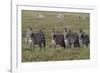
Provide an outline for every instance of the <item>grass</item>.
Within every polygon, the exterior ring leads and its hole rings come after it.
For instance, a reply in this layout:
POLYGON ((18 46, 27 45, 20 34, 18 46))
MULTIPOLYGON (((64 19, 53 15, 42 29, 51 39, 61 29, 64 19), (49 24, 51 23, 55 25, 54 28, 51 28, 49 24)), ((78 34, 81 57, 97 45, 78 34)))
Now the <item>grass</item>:
POLYGON ((90 32, 89 30, 90 28, 90 20, 89 15, 90 17, 89 13, 80 13, 64 12, 56 12, 40 11, 24 10, 22 10, 22 32, 25 31, 27 31, 28 26, 31 26, 33 30, 34 31, 38 31, 39 29, 43 29, 43 30, 46 35, 46 43, 47 45, 45 49, 40 49, 37 45, 33 51, 32 52, 30 48, 28 48, 27 43, 26 45, 23 39, 22 40, 22 62, 31 62, 35 61, 33 62, 46 61, 51 61, 68 60, 83 60, 90 59, 90 49, 88 48, 83 48, 85 47, 79 48, 68 48, 64 49, 60 47, 56 48, 56 49, 52 47, 51 46, 51 32, 54 27, 57 31, 58 31, 62 33, 63 33, 65 27, 68 27, 68 29, 72 29, 72 31, 76 31, 78 32, 81 27, 89 36, 90 32), (64 15, 64 19, 57 19, 57 17, 55 17, 59 14, 63 14, 64 15), (43 19, 39 19, 38 16, 40 14, 44 15, 45 18, 43 19))
POLYGON ((90 49, 86 48, 65 48, 67 49, 61 48, 54 48, 56 49, 52 48, 47 48, 43 49, 45 48, 39 49, 41 48, 35 48, 32 52, 31 49, 23 49, 22 54, 22 58, 23 56, 22 61, 23 62, 32 62, 47 61, 54 61, 69 60, 83 60, 90 59, 90 49))

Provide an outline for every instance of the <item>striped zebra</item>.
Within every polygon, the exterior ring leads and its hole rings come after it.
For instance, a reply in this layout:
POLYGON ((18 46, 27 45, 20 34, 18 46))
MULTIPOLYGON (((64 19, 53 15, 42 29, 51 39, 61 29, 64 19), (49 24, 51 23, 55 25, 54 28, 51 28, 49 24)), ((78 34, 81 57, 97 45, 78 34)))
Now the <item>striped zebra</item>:
POLYGON ((40 48, 45 48, 46 46, 46 38, 45 33, 41 30, 39 30, 37 39, 39 39, 38 45, 39 43, 40 48))
POLYGON ((79 42, 81 47, 83 47, 83 42, 84 38, 83 40, 84 36, 84 33, 82 29, 80 29, 79 32, 79 42))
POLYGON ((52 38, 52 43, 55 48, 58 46, 56 45, 62 46, 60 47, 66 48, 64 40, 64 35, 63 34, 56 31, 53 31, 52 35, 53 33, 52 38))
POLYGON ((72 37, 73 44, 74 48, 80 48, 79 37, 77 32, 73 32, 72 37))
POLYGON ((89 47, 90 43, 90 40, 88 35, 86 33, 84 37, 83 44, 86 46, 84 47, 89 47))
POLYGON ((90 40, 88 35, 81 29, 80 28, 79 35, 79 41, 81 48, 82 46, 85 47, 89 47, 90 40))
POLYGON ((41 31, 43 30, 39 30, 38 32, 33 32, 32 28, 30 27, 29 27, 27 32, 26 33, 25 41, 26 43, 29 47, 29 48, 33 49, 35 46, 36 45, 37 45, 41 48, 45 48, 46 44, 46 40, 45 37, 46 39, 45 34, 45 33, 41 31))
POLYGON ((41 30, 38 32, 33 32, 31 36, 33 45, 33 49, 35 45, 37 45, 41 48, 45 48, 46 44, 46 40, 45 37, 46 39, 44 32, 42 32, 41 30))
POLYGON ((27 33, 22 34, 24 35, 23 38, 25 37, 25 42, 28 46, 28 48, 33 48, 33 44, 31 36, 33 32, 32 28, 30 27, 29 26, 26 32, 27 33))
POLYGON ((67 44, 66 47, 69 48, 76 47, 80 47, 79 41, 79 37, 77 32, 73 32, 70 30, 66 32, 65 37, 65 43, 67 44))

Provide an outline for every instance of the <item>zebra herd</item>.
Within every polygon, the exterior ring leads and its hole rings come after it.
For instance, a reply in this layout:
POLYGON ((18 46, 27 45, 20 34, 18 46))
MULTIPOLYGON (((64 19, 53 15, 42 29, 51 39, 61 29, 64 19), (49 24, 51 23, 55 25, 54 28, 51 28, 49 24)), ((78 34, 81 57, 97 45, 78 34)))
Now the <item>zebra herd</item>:
POLYGON ((90 39, 89 41, 89 36, 84 32, 83 31, 81 28, 79 32, 72 32, 72 31, 70 28, 69 30, 66 28, 64 28, 64 33, 56 32, 58 31, 53 30, 53 37, 52 35, 53 40, 52 41, 55 45, 54 44, 55 48, 57 44, 58 45, 62 46, 64 48, 79 48, 83 46, 88 47, 89 47, 90 39))
MULTIPOLYGON (((52 38, 51 36, 52 41, 51 39, 52 43, 52 46, 56 48, 57 46, 58 45, 64 48, 79 48, 83 46, 85 47, 89 47, 90 40, 89 39, 89 35, 85 33, 81 28, 79 31, 80 32, 75 32, 70 29, 64 28, 64 33, 59 32, 54 29, 52 29, 52 36, 51 34, 52 38)), ((35 46, 36 45, 37 45, 41 48, 45 48, 46 46, 46 38, 47 40, 45 33, 40 29, 39 31, 35 32, 33 31, 31 27, 29 27, 27 32, 24 34, 25 38, 25 42, 29 45, 30 48, 34 48, 35 46)), ((23 34, 22 35, 23 37, 23 34)))

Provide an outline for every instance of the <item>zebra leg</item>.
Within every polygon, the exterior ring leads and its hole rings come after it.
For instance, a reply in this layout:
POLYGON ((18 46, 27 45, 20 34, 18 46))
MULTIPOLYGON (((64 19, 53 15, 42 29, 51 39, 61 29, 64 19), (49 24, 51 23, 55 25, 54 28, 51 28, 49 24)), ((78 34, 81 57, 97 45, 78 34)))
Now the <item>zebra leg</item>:
POLYGON ((25 44, 26 45, 25 48, 29 48, 26 46, 28 46, 28 42, 27 38, 24 38, 25 44))
POLYGON ((44 39, 43 44, 44 49, 46 46, 46 41, 44 39))
POLYGON ((30 47, 31 53, 33 50, 33 45, 34 44, 30 43, 30 47))
POLYGON ((46 48, 45 49, 46 46, 46 41, 44 39, 43 45, 44 51, 46 48))
POLYGON ((67 49, 68 47, 68 40, 65 40, 65 43, 67 49))
POLYGON ((66 47, 66 45, 64 43, 63 46, 64 50, 66 47))
POLYGON ((63 39, 62 46, 65 50, 66 46, 65 41, 63 39))
POLYGON ((52 47, 56 47, 55 44, 56 46, 55 40, 52 40, 52 47))
POLYGON ((35 45, 33 41, 32 43, 32 51, 34 51, 34 45, 35 45))
POLYGON ((73 48, 76 48, 76 43, 73 43, 73 48))
POLYGON ((88 47, 89 46, 88 43, 85 43, 85 46, 88 47))
POLYGON ((74 43, 74 48, 77 48, 78 46, 78 42, 76 40, 74 43))
POLYGON ((71 48, 75 48, 76 47, 76 43, 72 43, 71 46, 71 48))
POLYGON ((78 45, 79 49, 80 47, 79 40, 77 44, 78 45))
POLYGON ((79 39, 79 43, 80 47, 84 47, 84 44, 82 39, 79 39))
POLYGON ((39 46, 41 50, 42 47, 42 43, 40 41, 39 46))
POLYGON ((69 47, 70 49, 72 44, 70 43, 69 43, 69 47))

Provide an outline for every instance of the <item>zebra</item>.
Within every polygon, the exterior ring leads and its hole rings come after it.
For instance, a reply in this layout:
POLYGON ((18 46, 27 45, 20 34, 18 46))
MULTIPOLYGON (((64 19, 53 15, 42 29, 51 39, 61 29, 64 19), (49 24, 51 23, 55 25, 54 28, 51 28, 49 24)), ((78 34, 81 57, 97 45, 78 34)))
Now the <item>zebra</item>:
POLYGON ((78 33, 77 32, 73 32, 72 36, 73 44, 74 48, 80 48, 79 39, 78 33))
POLYGON ((30 27, 29 26, 27 33, 26 31, 26 36, 25 41, 29 47, 29 48, 34 49, 34 47, 36 44, 41 48, 45 48, 46 44, 46 38, 45 40, 46 36, 45 38, 45 33, 41 31, 43 30, 36 31, 38 32, 33 32, 32 28, 30 27))
POLYGON ((80 29, 79 32, 79 41, 81 48, 83 45, 84 33, 82 29, 80 29))
POLYGON ((72 42, 72 31, 70 29, 65 36, 65 37, 67 40, 67 48, 71 48, 72 42))
MULTIPOLYGON (((65 35, 65 39, 66 45, 67 43, 66 47, 68 48, 75 47, 80 47, 79 41, 79 37, 77 32, 72 32, 70 28, 68 32, 67 30, 67 33, 65 35), (66 41, 67 41, 68 42, 66 42, 66 41)), ((65 30, 66 32, 66 29, 65 30)))
POLYGON ((39 30, 38 35, 39 42, 38 43, 41 49, 43 46, 45 49, 46 45, 46 38, 45 33, 41 30, 39 30))
POLYGON ((79 41, 81 48, 83 46, 88 47, 90 42, 89 36, 81 29, 80 28, 79 35, 79 41))
POLYGON ((33 44, 31 36, 33 32, 32 28, 33 27, 29 26, 25 34, 25 31, 23 35, 25 36, 22 36, 24 38, 25 37, 25 42, 27 46, 28 44, 28 48, 32 48, 33 46, 32 47, 33 44))
POLYGON ((84 47, 89 47, 90 40, 88 35, 84 32, 83 33, 83 37, 82 35, 83 42, 82 40, 84 47))
POLYGON ((89 37, 86 33, 84 37, 84 42, 83 42, 86 47, 89 47, 90 41, 89 37))
POLYGON ((57 45, 62 46, 60 47, 66 48, 64 40, 64 35, 61 33, 54 30, 53 29, 52 41, 52 43, 55 47, 55 49, 57 45))
POLYGON ((46 40, 45 37, 46 39, 44 32, 42 32, 42 30, 37 31, 39 32, 33 32, 31 36, 33 44, 33 49, 36 44, 41 48, 45 48, 46 44, 46 40))

